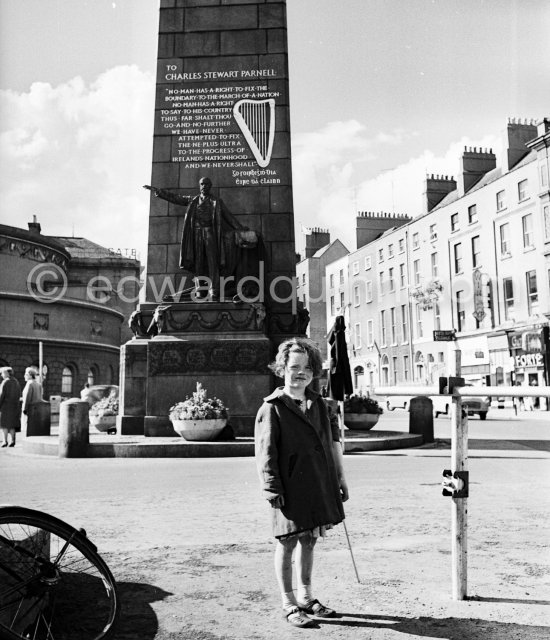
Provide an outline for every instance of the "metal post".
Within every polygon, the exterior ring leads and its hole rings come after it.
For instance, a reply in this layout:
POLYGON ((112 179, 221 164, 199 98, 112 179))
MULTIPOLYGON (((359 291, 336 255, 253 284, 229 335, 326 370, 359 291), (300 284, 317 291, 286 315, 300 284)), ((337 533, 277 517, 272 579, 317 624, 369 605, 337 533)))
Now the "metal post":
MULTIPOLYGON (((453 600, 464 600, 467 596, 467 497, 452 497, 452 584, 453 600)), ((468 471, 468 423, 467 416, 463 416, 462 407, 462 399, 459 394, 453 392, 451 410, 451 473, 468 471)), ((454 375, 460 378, 461 368, 461 352, 458 348, 455 352, 454 375)))
POLYGON ((342 453, 345 453, 345 434, 344 411, 344 401, 338 401, 338 418, 340 430, 341 438, 342 453))

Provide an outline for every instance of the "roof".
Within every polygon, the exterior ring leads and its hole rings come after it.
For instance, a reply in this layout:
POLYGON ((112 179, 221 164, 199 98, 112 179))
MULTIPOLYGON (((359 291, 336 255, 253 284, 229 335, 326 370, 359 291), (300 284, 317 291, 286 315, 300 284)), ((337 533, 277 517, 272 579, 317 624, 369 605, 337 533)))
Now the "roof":
POLYGON ((79 237, 54 237, 53 239, 63 245, 73 259, 87 259, 96 260, 101 259, 103 260, 108 259, 121 262, 136 262, 138 258, 132 258, 124 256, 119 253, 95 243, 85 238, 79 237))
POLYGON ((326 251, 327 251, 333 246, 337 243, 341 244, 347 253, 349 253, 349 252, 345 246, 339 239, 335 239, 334 241, 326 245, 318 250, 312 257, 315 258, 319 258, 323 256, 326 251))
POLYGON ((65 248, 64 244, 60 242, 55 238, 43 235, 34 231, 27 230, 16 227, 0 224, 0 235, 10 237, 45 246, 51 249, 61 252, 68 258, 69 256, 68 252, 65 248))

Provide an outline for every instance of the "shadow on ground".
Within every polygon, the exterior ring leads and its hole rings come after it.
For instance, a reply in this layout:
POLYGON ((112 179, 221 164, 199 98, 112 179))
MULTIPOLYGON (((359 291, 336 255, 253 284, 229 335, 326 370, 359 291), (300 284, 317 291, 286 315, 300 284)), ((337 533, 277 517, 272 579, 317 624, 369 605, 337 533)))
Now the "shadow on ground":
POLYGON ((158 619, 150 603, 162 600, 172 594, 152 585, 132 582, 117 582, 118 592, 121 603, 120 617, 113 640, 153 640, 156 636, 159 628, 158 619))
POLYGON ((420 637, 459 640, 509 640, 521 638, 521 640, 547 640, 550 627, 544 626, 536 626, 470 618, 465 619, 452 617, 439 619, 430 617, 409 618, 371 614, 342 613, 339 618, 329 619, 319 621, 322 626, 330 625, 363 629, 384 629, 420 637))

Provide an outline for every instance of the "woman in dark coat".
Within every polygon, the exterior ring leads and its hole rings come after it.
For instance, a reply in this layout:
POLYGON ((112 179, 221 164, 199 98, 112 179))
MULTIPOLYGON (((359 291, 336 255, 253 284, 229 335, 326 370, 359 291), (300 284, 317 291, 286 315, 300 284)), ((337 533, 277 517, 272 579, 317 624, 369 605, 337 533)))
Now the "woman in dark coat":
POLYGON ((3 433, 3 441, 2 447, 14 447, 16 440, 16 433, 21 430, 20 418, 21 414, 21 389, 19 383, 15 378, 11 367, 2 367, 1 372, 3 380, 0 386, 0 427, 3 433), (11 437, 11 443, 8 443, 8 433, 11 437))
POLYGON ((348 500, 348 490, 344 475, 338 425, 331 422, 326 405, 320 395, 307 388, 314 378, 320 375, 322 368, 320 352, 314 343, 304 338, 293 338, 282 343, 272 367, 277 376, 284 377, 285 384, 266 398, 257 415, 255 428, 256 458, 263 493, 271 506, 273 533, 276 538, 275 565, 277 579, 281 592, 285 617, 292 625, 300 627, 311 626, 314 622, 307 616, 329 617, 336 613, 313 597, 311 587, 314 548, 317 538, 325 535, 326 530, 344 520, 343 501, 348 500), (296 548, 297 595, 292 588, 292 556, 296 548))

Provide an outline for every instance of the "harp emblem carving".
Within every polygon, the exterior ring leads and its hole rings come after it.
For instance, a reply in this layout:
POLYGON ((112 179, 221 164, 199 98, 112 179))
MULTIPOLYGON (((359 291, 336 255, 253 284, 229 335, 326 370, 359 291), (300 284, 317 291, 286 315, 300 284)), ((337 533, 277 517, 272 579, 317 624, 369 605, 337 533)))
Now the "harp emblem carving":
POLYGON ((273 98, 264 100, 256 100, 244 99, 235 103, 233 109, 233 115, 251 150, 259 166, 263 168, 268 166, 270 162, 272 153, 275 129, 275 100, 273 98))

